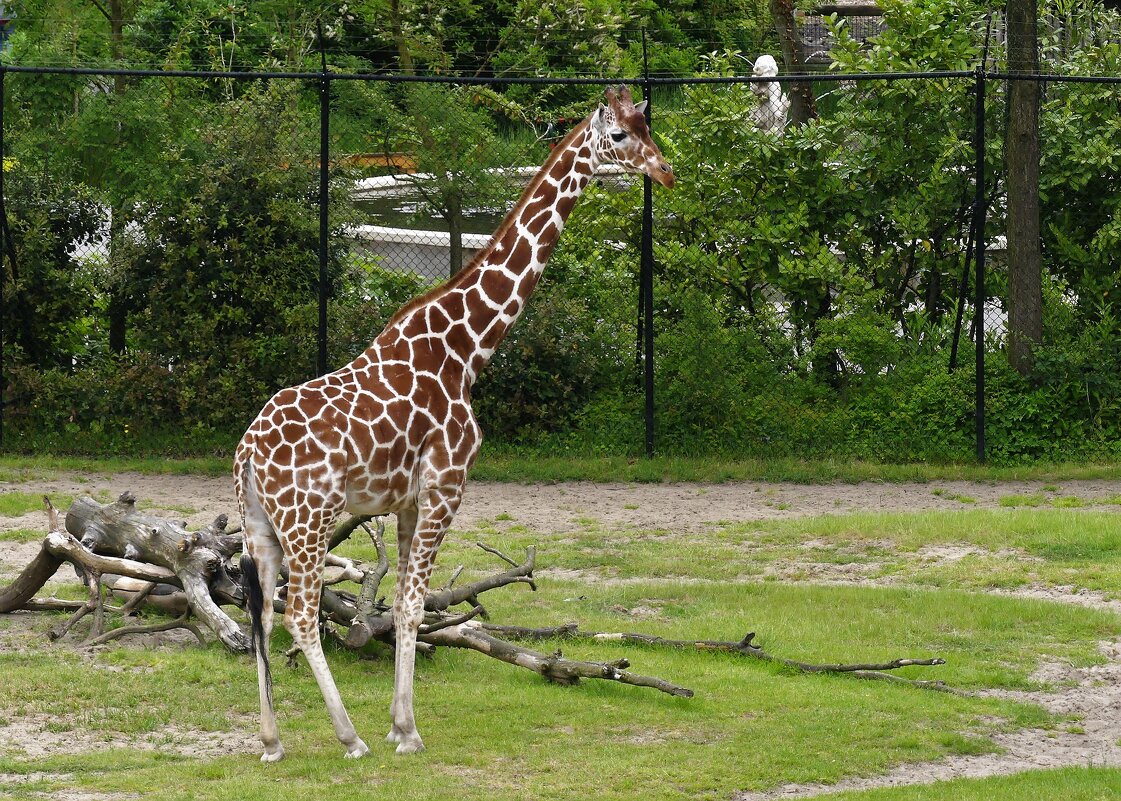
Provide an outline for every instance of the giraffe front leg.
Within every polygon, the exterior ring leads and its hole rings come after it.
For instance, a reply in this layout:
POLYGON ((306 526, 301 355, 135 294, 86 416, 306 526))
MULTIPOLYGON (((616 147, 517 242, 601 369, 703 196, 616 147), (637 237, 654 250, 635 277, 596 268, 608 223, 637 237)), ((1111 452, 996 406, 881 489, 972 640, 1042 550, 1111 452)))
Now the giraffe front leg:
POLYGON ((414 675, 417 634, 424 615, 424 602, 439 546, 458 507, 462 492, 462 478, 457 483, 441 485, 432 480, 422 497, 416 530, 412 538, 407 564, 399 583, 395 605, 395 683, 392 707, 392 727, 387 739, 398 743, 396 753, 401 754, 415 753, 425 748, 416 727, 413 706, 414 675))
POLYGON ((416 728, 413 710, 413 690, 416 640, 420 623, 423 618, 423 594, 417 604, 414 593, 409 593, 404 603, 399 605, 399 610, 395 615, 396 639, 394 695, 391 710, 393 724, 386 740, 397 743, 396 753, 401 754, 415 753, 424 750, 424 744, 416 728))

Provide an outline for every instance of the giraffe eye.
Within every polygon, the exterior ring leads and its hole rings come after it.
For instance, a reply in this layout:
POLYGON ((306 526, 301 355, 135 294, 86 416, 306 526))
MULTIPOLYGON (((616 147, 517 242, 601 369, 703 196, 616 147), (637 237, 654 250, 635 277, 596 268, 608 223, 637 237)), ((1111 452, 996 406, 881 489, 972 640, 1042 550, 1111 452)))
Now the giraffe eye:
POLYGON ((627 138, 627 133, 624 131, 612 131, 610 134, 611 139, 616 142, 620 142, 627 138))

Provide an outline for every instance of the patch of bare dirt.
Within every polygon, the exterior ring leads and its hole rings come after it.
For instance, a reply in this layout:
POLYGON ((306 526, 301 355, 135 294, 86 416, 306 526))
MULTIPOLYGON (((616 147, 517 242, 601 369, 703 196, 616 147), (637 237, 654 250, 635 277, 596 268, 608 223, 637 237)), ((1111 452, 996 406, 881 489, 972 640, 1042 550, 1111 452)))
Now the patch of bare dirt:
MULTIPOLYGON (((115 793, 111 794, 67 788, 48 791, 34 792, 34 796, 53 801, 119 801, 125 799, 138 798, 139 794, 125 793, 115 793)), ((0 773, 0 788, 14 788, 19 789, 20 785, 35 783, 42 781, 64 782, 73 780, 75 775, 68 773, 31 772, 26 774, 6 773, 0 773)))
MULTIPOLYGON (((0 581, 6 581, 15 577, 31 562, 41 549, 41 542, 24 542, 0 541, 0 581)), ((44 538, 46 534, 45 519, 39 523, 43 527, 44 538)), ((0 517, 0 530, 3 530, 4 520, 0 517)))
POLYGON ((1071 684, 1054 692, 1025 692, 995 691, 979 693, 1039 704, 1054 714, 1072 720, 1053 729, 1025 729, 995 735, 992 739, 1002 753, 951 757, 933 762, 902 765, 881 776, 848 779, 834 784, 790 784, 765 792, 736 793, 734 801, 765 801, 826 796, 843 791, 922 784, 958 778, 981 778, 1030 770, 1082 765, 1121 766, 1121 649, 1121 643, 1105 642, 1099 644, 1108 662, 1083 669, 1061 664, 1043 665, 1032 678, 1055 685, 1071 684))
POLYGON ((202 732, 169 725, 140 735, 129 735, 101 731, 93 735, 83 731, 80 722, 67 720, 56 715, 32 713, 20 715, 0 714, 0 753, 25 759, 32 759, 89 752, 91 748, 102 749, 125 748, 144 751, 156 751, 197 758, 213 758, 227 754, 255 752, 254 722, 246 720, 240 729, 227 732, 202 732))
MULTIPOLYGON (((578 482, 528 485, 470 481, 454 527, 462 530, 492 522, 501 515, 542 534, 560 534, 579 531, 592 524, 607 530, 664 530, 686 533, 703 532, 720 523, 869 511, 918 511, 1000 507, 1000 499, 1010 495, 1043 495, 1047 497, 1077 497, 1092 504, 1121 496, 1121 481, 1092 480, 1063 482, 1058 492, 1045 490, 1044 482, 968 482, 824 484, 807 485, 757 482, 718 484, 643 484, 578 482), (959 497, 974 499, 975 503, 963 503, 959 497)), ((66 473, 47 480, 0 483, 0 492, 9 489, 39 494, 70 495, 106 493, 112 498, 129 489, 155 512, 185 519, 191 527, 204 525, 221 513, 238 516, 231 479, 188 476, 157 476, 127 473, 105 476, 66 473)), ((0 518, 0 531, 42 526, 42 516, 34 513, 15 518, 0 518)), ((1121 512, 1121 504, 1101 504, 1093 509, 1121 512)))

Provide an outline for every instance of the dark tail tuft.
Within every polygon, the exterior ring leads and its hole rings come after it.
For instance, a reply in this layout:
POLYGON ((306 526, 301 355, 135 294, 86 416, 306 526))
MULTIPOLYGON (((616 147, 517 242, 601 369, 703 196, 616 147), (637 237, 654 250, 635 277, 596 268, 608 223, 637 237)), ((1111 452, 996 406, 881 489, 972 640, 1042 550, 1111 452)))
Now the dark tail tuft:
POLYGON ((272 700, 272 683, 268 655, 268 644, 265 640, 262 618, 265 601, 256 564, 248 553, 243 553, 240 562, 242 578, 242 587, 245 593, 251 621, 251 640, 253 652, 263 665, 267 696, 271 706, 272 700))

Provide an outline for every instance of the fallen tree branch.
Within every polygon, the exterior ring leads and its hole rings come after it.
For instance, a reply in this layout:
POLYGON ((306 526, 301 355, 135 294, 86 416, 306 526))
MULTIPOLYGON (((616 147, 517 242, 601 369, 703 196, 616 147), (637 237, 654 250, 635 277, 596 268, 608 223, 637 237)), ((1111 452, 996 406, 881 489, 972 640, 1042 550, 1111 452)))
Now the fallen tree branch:
POLYGON ((525 648, 495 637, 480 629, 472 627, 468 624, 460 624, 452 627, 429 632, 421 637, 424 641, 436 645, 444 645, 475 650, 502 661, 537 672, 548 680, 559 684, 570 685, 577 683, 580 678, 589 678, 611 680, 630 685, 651 688, 679 697, 688 698, 693 696, 693 691, 659 678, 632 673, 624 669, 630 665, 625 659, 610 663, 577 661, 565 659, 559 651, 550 656, 525 648))
POLYGON ((23 608, 56 572, 64 560, 58 556, 49 552, 46 548, 42 548, 39 552, 13 582, 0 591, 0 613, 7 613, 23 608))
POLYGON ((160 632, 182 628, 191 632, 197 639, 200 645, 205 645, 206 641, 198 627, 188 621, 190 613, 189 611, 172 620, 146 625, 135 625, 119 627, 87 641, 87 646, 99 645, 130 634, 143 634, 160 632))
POLYGON ((940 658, 915 659, 902 658, 880 663, 830 664, 816 664, 774 656, 754 643, 755 633, 750 632, 738 641, 690 640, 677 640, 630 632, 582 632, 574 622, 555 627, 527 628, 483 623, 478 626, 484 630, 513 639, 540 640, 559 638, 580 639, 602 642, 621 642, 666 647, 729 652, 782 665, 806 673, 848 673, 860 678, 890 680, 928 689, 949 690, 943 682, 937 681, 914 680, 886 674, 881 672, 913 666, 936 666, 945 664, 945 660, 940 658))
POLYGON ((442 611, 459 604, 470 601, 477 606, 476 600, 478 595, 491 590, 517 583, 527 583, 535 592, 536 586, 532 577, 536 556, 535 546, 527 546, 525 559, 520 564, 491 548, 478 544, 482 549, 498 556, 515 566, 509 570, 463 586, 451 588, 429 593, 425 601, 425 610, 430 611, 442 611))

